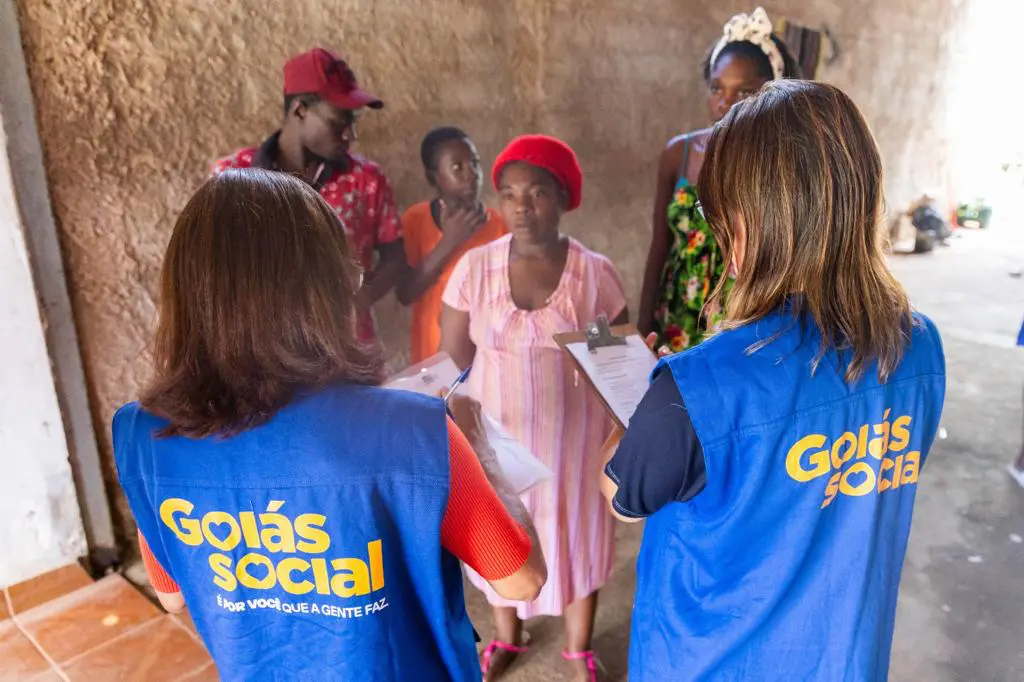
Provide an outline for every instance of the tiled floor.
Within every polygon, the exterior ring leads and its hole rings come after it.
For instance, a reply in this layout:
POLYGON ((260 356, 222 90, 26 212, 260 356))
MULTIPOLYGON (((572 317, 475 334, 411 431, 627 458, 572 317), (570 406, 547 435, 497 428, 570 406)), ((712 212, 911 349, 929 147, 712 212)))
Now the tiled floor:
POLYGON ((76 566, 60 579, 65 591, 69 585, 73 590, 63 595, 54 587, 36 586, 28 593, 11 587, 0 593, 0 682, 91 681, 204 682, 217 680, 217 674, 188 618, 166 615, 119 575, 112 575, 95 582, 80 579, 84 572, 76 566))

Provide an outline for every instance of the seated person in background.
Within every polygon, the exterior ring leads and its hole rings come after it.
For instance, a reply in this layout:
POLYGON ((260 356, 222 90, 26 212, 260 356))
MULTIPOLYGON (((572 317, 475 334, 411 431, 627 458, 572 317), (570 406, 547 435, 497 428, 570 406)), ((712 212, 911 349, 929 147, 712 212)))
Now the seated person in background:
POLYGON ((340 218, 340 223, 352 244, 353 256, 361 266, 365 276, 356 300, 359 340, 371 343, 376 337, 372 306, 397 285, 406 268, 399 220, 389 180, 377 164, 351 151, 360 114, 364 108, 381 109, 384 102, 360 88, 352 71, 338 56, 320 47, 291 58, 284 66, 284 117, 280 128, 257 147, 244 148, 214 164, 212 172, 216 174, 231 168, 255 167, 284 172, 301 178, 316 189, 340 218))
POLYGON ((441 340, 440 321, 443 291, 455 265, 467 250, 491 242, 507 233, 505 222, 497 212, 485 208, 481 202, 482 175, 480 158, 475 146, 466 133, 456 127, 440 127, 430 131, 423 139, 420 153, 427 180, 437 195, 434 199, 413 205, 402 216, 405 250, 409 271, 395 293, 403 305, 412 305, 411 346, 410 362, 416 364, 439 352, 441 340))
POLYGON ((514 600, 533 600, 546 580, 544 560, 527 512, 502 477, 493 451, 486 447, 478 406, 461 399, 451 405, 465 433, 447 416, 442 400, 379 388, 382 368, 380 346, 355 339, 359 270, 335 212, 311 186, 285 173, 231 169, 207 181, 189 202, 174 228, 163 264, 160 318, 154 348, 153 378, 139 402, 121 407, 112 424, 117 473, 138 526, 144 562, 162 603, 170 612, 188 608, 222 680, 371 680, 378 682, 479 680, 481 674, 464 599, 459 559, 479 572, 497 593, 514 600))
POLYGON ((501 422, 511 434, 554 472, 554 478, 525 492, 522 499, 535 522, 552 579, 534 602, 517 604, 497 593, 473 570, 466 571, 474 585, 483 591, 493 608, 496 636, 483 652, 485 680, 496 680, 526 646, 522 621, 536 616, 564 616, 565 658, 574 665, 577 680, 595 681, 599 667, 591 644, 598 591, 610 576, 614 563, 614 522, 599 492, 601 444, 611 430, 611 419, 592 390, 576 374, 573 363, 552 338, 555 333, 576 331, 602 314, 619 324, 628 319, 625 295, 618 273, 608 258, 590 250, 560 231, 561 215, 580 206, 583 177, 575 153, 562 141, 537 134, 514 139, 496 159, 491 178, 500 195, 500 208, 512 234, 467 253, 456 266, 443 296, 442 347, 460 368, 472 367, 468 382, 469 392, 480 399, 485 413, 501 422))

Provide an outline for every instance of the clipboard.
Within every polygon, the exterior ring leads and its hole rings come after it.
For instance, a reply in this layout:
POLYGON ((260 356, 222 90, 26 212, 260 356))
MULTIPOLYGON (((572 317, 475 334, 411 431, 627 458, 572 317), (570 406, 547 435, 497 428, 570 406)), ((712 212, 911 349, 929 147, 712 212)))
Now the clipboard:
POLYGON ((627 428, 631 417, 649 385, 649 378, 658 360, 655 354, 650 350, 634 325, 623 325, 611 327, 606 316, 602 315, 594 322, 587 325, 584 330, 554 335, 553 339, 572 360, 577 369, 620 428, 627 428))
MULTIPOLYGON (((417 364, 412 365, 389 378, 384 384, 383 388, 404 390, 442 398, 446 397, 449 388, 460 375, 460 370, 446 353, 439 353, 417 364)), ((456 393, 465 386, 462 384, 456 388, 456 393)))

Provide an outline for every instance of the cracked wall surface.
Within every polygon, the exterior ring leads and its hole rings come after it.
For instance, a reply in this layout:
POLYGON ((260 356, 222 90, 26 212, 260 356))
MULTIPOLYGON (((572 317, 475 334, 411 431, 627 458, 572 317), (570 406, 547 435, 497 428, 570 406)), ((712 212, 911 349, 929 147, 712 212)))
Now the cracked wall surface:
MULTIPOLYGON (((433 125, 456 124, 471 132, 488 164, 506 140, 521 132, 544 132, 562 136, 576 148, 586 175, 583 209, 567 218, 566 229, 593 248, 609 254, 621 270, 635 306, 648 243, 656 159, 670 135, 705 125, 705 95, 697 63, 731 13, 751 6, 700 0, 434 0, 428 4, 388 0, 299 0, 285 4, 87 0, 16 0, 32 79, 53 202, 59 225, 108 479, 123 539, 132 538, 123 500, 116 494, 109 448, 109 420, 118 405, 135 397, 146 376, 146 349, 156 309, 155 290, 162 252, 177 214, 215 157, 259 141, 276 127, 280 113, 281 65, 290 55, 321 43, 346 56, 363 82, 386 101, 387 109, 364 116, 359 144, 362 152, 384 164, 403 207, 424 197, 426 189, 418 159, 419 138, 433 125)), ((925 188, 943 187, 946 170, 942 139, 948 37, 957 17, 946 0, 785 1, 764 3, 771 15, 813 27, 828 26, 839 45, 838 59, 818 76, 845 88, 862 107, 877 136, 885 158, 890 204, 901 205, 925 188)), ((397 365, 405 354, 407 315, 391 299, 378 308, 379 327, 397 365)))

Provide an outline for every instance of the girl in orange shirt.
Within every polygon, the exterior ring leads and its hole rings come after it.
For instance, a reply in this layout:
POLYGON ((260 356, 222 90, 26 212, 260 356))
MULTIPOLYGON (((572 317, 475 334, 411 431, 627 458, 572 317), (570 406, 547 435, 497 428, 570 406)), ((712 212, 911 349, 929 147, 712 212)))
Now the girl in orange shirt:
POLYGON ((441 338, 440 325, 441 297, 452 270, 466 251, 493 241, 508 232, 505 222, 499 214, 484 207, 481 201, 482 175, 480 157, 471 139, 460 128, 442 127, 430 131, 421 142, 421 157, 428 182, 437 194, 434 199, 413 205, 402 216, 405 250, 409 269, 404 281, 398 286, 397 297, 403 305, 412 305, 411 346, 410 361, 417 364, 438 352, 441 338))

